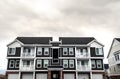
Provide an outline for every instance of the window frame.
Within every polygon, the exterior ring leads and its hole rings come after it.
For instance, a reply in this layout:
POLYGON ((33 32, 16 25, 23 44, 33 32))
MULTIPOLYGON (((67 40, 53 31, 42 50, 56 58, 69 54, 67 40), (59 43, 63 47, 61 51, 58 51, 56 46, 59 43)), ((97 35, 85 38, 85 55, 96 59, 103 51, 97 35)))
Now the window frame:
POLYGON ((69 68, 74 68, 75 67, 75 61, 74 60, 69 60, 69 68), (71 67, 71 64, 73 64, 73 67, 71 67), (71 62, 73 62, 71 63, 71 62))
POLYGON ((69 64, 68 66, 68 60, 64 59, 63 62, 63 67, 66 68, 68 68, 69 64), (67 67, 64 66, 66 63, 67 65, 67 67))
POLYGON ((15 64, 15 60, 10 60, 9 63, 9 68, 14 68, 15 67, 14 62, 15 64), (11 61, 13 61, 12 65, 13 63, 13 67, 11 67, 11 61))
POLYGON ((37 69, 38 68, 42 68, 42 60, 40 59, 38 59, 36 64, 37 69), (38 63, 39 65, 40 63, 40 67, 38 67, 38 63), (41 62, 39 63, 38 62, 39 60, 41 62))
POLYGON ((42 47, 37 47, 37 56, 38 55, 42 55, 42 47), (40 51, 41 51, 41 54, 38 53, 40 51), (38 50, 39 48, 40 50, 38 50))
POLYGON ((96 55, 103 55, 103 48, 96 48, 95 51, 96 55))
POLYGON ((44 49, 44 55, 49 55, 49 49, 50 48, 46 47, 44 49), (46 54, 45 52, 47 51, 45 50, 46 48, 48 53, 46 54))
POLYGON ((15 68, 20 68, 19 67, 20 65, 20 61, 21 60, 16 60, 15 63, 15 68), (18 64, 19 65, 18 67, 16 65, 18 64), (19 63, 17 63, 18 61, 19 61, 19 63))
POLYGON ((69 55, 75 55, 74 54, 74 48, 70 47, 72 48, 70 48, 69 49, 69 55), (72 54, 70 53, 71 51, 70 49, 73 49, 72 50, 72 54))
POLYGON ((43 68, 47 68, 49 64, 49 60, 48 59, 44 59, 43 62, 43 68), (45 66, 46 63, 44 62, 47 61, 47 66, 45 66))
POLYGON ((97 68, 102 68, 102 61, 100 60, 96 60, 97 68), (100 61, 100 63, 97 62, 100 61), (100 65, 100 67, 97 66, 100 65))
POLYGON ((8 55, 15 55, 16 49, 16 48, 8 48, 8 55), (14 49, 14 51, 12 50, 14 49), (10 52, 11 50, 11 54, 10 52))
POLYGON ((91 60, 91 67, 94 68, 96 68, 96 61, 94 60, 91 60), (93 65, 93 61, 94 61, 94 67, 92 65, 93 65))
POLYGON ((63 50, 63 54, 64 56, 68 55, 68 48, 65 48, 64 46, 63 50), (66 53, 67 54, 64 53, 65 51, 66 53), (64 51, 64 49, 65 49, 65 50, 64 51))

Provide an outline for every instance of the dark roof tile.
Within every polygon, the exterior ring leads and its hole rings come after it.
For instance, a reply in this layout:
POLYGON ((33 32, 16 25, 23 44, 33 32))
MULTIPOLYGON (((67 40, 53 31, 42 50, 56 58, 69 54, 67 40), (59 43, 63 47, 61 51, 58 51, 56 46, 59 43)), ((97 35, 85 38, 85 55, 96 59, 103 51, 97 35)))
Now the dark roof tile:
POLYGON ((62 44, 87 44, 94 40, 96 38, 92 37, 61 37, 60 36, 59 41, 62 41, 62 44))
POLYGON ((49 44, 49 41, 52 40, 52 37, 17 37, 16 39, 23 43, 24 44, 49 44))

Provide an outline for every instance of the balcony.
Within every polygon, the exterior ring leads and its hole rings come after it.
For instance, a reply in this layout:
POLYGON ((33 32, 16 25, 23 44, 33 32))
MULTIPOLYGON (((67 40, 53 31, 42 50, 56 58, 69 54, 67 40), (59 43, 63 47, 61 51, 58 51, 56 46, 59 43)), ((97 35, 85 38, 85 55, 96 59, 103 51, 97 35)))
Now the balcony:
POLYGON ((78 71, 90 71, 90 66, 88 65, 78 65, 77 68, 78 71))
POLYGON ((88 58, 89 56, 89 54, 88 53, 84 53, 82 54, 77 52, 76 57, 81 58, 88 58))
POLYGON ((34 57, 34 53, 23 52, 22 57, 34 57))
POLYGON ((34 70, 34 66, 32 65, 22 65, 20 68, 21 71, 33 71, 34 70))

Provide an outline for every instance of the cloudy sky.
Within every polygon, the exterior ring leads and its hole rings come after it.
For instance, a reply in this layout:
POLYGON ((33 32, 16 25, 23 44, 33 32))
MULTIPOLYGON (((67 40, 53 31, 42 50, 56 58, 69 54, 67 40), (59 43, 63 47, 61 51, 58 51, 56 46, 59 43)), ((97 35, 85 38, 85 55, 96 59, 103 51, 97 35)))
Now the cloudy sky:
MULTIPOLYGON (((17 36, 50 36, 54 37, 65 36, 75 36, 84 37, 86 36, 91 37, 95 37, 97 40, 105 45, 105 57, 107 56, 110 45, 114 37, 120 37, 120 0, 0 0, 0 56, 0 69, 6 69, 6 56, 7 50, 6 45, 10 42, 14 40, 17 36)), ((107 63, 107 60, 105 59, 104 63, 107 63)))

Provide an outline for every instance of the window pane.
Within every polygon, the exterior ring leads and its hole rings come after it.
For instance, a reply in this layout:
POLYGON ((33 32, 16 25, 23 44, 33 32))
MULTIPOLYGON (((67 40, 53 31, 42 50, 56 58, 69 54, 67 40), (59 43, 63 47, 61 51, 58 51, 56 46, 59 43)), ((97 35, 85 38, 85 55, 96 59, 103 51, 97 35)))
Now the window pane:
POLYGON ((9 68, 14 68, 14 60, 10 60, 9 68))
POLYGON ((92 68, 96 68, 95 60, 93 60, 91 61, 92 67, 92 68))
POLYGON ((74 53, 73 48, 69 48, 69 55, 74 55, 74 53))
POLYGON ((69 60, 69 66, 70 68, 74 68, 74 60, 69 60))
POLYGON ((64 68, 68 68, 68 60, 63 60, 63 66, 64 68))
POLYGON ((63 55, 68 55, 68 51, 67 48, 63 48, 63 55))
POLYGON ((101 60, 97 60, 97 68, 102 68, 102 64, 101 60))
POLYGON ((44 60, 44 68, 47 68, 49 62, 47 61, 49 60, 44 60))
POLYGON ((101 48, 96 48, 96 55, 103 55, 103 49, 101 48))
POLYGON ((49 55, 49 48, 44 48, 44 55, 49 55))
POLYGON ((17 60, 16 59, 15 67, 18 68, 19 68, 19 62, 21 61, 17 60))
POLYGON ((15 49, 17 48, 9 48, 9 52, 8 50, 9 54, 10 55, 15 55, 15 49))
POLYGON ((42 66, 42 60, 37 60, 37 68, 41 68, 42 66))
POLYGON ((42 55, 42 49, 43 48, 39 47, 37 49, 37 55, 42 55))

